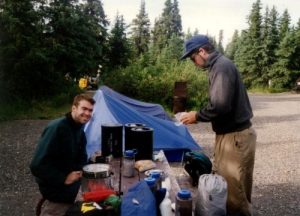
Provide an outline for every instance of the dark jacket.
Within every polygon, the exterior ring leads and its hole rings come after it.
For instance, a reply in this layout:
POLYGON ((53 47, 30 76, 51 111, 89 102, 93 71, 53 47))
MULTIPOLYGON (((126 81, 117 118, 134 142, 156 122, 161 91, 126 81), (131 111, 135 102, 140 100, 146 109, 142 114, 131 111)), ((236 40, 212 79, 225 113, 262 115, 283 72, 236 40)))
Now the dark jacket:
POLYGON ((211 122, 213 130, 218 134, 223 134, 242 130, 250 127, 251 123, 250 120, 253 116, 252 110, 246 90, 242 82, 238 71, 235 65, 227 58, 215 50, 210 56, 206 65, 208 70, 209 82, 209 101, 207 107, 199 111, 196 116, 197 120, 205 122, 211 122))
POLYGON ((82 170, 83 165, 85 165, 87 161, 87 156, 85 147, 86 145, 86 138, 81 124, 75 123, 71 116, 70 112, 64 117, 55 120, 49 123, 41 135, 37 148, 30 165, 31 172, 36 178, 40 191, 44 198, 54 202, 73 203, 80 187, 80 180, 70 185, 65 185, 64 182, 68 174, 73 171, 82 170))

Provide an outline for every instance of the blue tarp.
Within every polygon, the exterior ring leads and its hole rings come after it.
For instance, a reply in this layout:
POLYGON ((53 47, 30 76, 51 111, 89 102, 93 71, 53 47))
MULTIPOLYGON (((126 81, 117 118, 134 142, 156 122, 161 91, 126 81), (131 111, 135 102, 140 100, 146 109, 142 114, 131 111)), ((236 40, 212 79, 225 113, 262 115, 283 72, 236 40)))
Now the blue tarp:
POLYGON ((85 127, 85 130, 87 138, 87 152, 89 157, 96 151, 101 150, 101 124, 118 123, 122 124, 133 123, 142 123, 149 127, 153 128, 154 132, 154 139, 153 144, 154 150, 164 150, 168 159, 171 161, 180 161, 182 156, 183 152, 191 150, 199 150, 200 148, 198 144, 193 139, 185 125, 179 125, 171 120, 160 105, 147 103, 132 99, 120 94, 105 86, 104 86, 97 90, 94 96, 96 103, 94 109, 93 117, 85 127))
POLYGON ((142 215, 143 216, 157 216, 156 201, 155 197, 149 187, 145 181, 140 181, 133 186, 128 190, 128 194, 127 192, 122 199, 121 208, 121 215, 124 216, 142 215))

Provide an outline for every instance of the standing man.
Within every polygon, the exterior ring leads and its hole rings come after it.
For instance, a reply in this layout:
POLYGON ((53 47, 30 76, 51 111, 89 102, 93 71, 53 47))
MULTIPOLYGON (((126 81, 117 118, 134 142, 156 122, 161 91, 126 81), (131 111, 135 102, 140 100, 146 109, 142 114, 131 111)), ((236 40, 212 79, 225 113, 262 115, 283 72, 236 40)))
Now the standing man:
POLYGON ((208 70, 209 86, 209 98, 208 105, 197 112, 191 111, 181 116, 181 121, 185 124, 190 124, 198 121, 205 122, 211 122, 212 128, 216 134, 215 142, 213 166, 213 171, 221 175, 226 179, 228 186, 227 211, 230 215, 243 215, 248 216, 252 215, 251 199, 251 195, 253 179, 253 172, 256 143, 256 135, 255 131, 251 126, 250 120, 253 116, 252 110, 246 90, 242 82, 238 71, 235 65, 227 58, 218 52, 210 42, 207 36, 203 35, 196 35, 185 42, 185 52, 181 59, 190 58, 197 67, 203 68, 208 70))
POLYGON ((83 129, 83 125, 91 119, 93 108, 95 101, 90 96, 83 94, 75 96, 72 106, 71 112, 67 113, 64 117, 54 120, 46 127, 41 136, 35 153, 31 162, 30 167, 32 173, 36 178, 41 194, 46 199, 42 207, 41 214, 43 216, 57 216, 64 215, 66 211, 74 202, 80 186, 80 180, 82 173, 82 167, 87 163, 86 144, 86 138, 83 129))

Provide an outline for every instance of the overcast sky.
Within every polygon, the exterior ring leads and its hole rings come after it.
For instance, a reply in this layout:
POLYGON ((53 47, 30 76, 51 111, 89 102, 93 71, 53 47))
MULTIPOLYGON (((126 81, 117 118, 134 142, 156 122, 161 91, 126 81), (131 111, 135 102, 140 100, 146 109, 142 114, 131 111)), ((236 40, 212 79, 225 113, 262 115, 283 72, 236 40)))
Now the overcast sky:
MULTIPOLYGON (((186 32, 189 27, 192 32, 197 28, 199 32, 205 34, 207 33, 218 38, 219 32, 222 28, 224 37, 224 45, 227 44, 232 36, 235 29, 240 30, 248 28, 247 17, 251 11, 252 5, 257 0, 178 0, 180 12, 182 20, 183 31, 186 32)), ((126 24, 130 24, 139 12, 141 0, 102 0, 104 10, 109 20, 113 22, 117 13, 124 16, 126 24)), ((261 0, 262 6, 261 14, 264 15, 266 6, 267 6, 271 9, 274 5, 281 16, 283 10, 287 9, 292 19, 292 24, 295 25, 300 17, 300 0, 261 0)), ((155 18, 162 14, 162 11, 164 7, 165 0, 145 0, 146 6, 146 10, 152 26, 153 26, 155 18)))

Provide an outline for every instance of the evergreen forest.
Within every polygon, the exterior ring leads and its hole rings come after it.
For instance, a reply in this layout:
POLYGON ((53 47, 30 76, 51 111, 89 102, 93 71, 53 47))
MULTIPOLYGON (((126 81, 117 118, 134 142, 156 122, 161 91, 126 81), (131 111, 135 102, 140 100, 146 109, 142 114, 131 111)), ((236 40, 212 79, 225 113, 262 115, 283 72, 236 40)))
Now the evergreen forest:
MULTIPOLYGON (((103 1, 97 0, 1 0, 0 5, 0 105, 19 103, 33 106, 38 101, 45 100, 55 97, 58 104, 66 98, 73 96, 78 90, 78 80, 84 76, 95 77, 100 72, 100 85, 106 85, 123 94, 143 101, 159 103, 168 109, 172 105, 174 84, 177 81, 186 81, 188 85, 188 107, 193 108, 203 105, 207 99, 207 78, 205 71, 200 71, 189 61, 179 61, 183 48, 183 41, 199 33, 197 29, 182 32, 182 18, 180 14, 180 3, 185 4, 176 0, 165 0, 163 9, 154 23, 150 23, 145 0, 141 0, 140 7, 131 23, 126 23, 122 14, 117 13, 114 20, 109 21, 103 8, 103 1)), ((300 18, 297 24, 292 25, 290 16, 287 9, 280 15, 275 6, 268 6, 263 9, 261 0, 255 0, 249 9, 249 13, 245 20, 249 27, 240 31, 236 30, 233 35, 230 43, 223 47, 223 32, 221 28, 218 37, 208 35, 219 51, 234 61, 237 66, 248 89, 259 87, 281 91, 292 90, 295 86, 295 82, 300 76, 300 18)))

